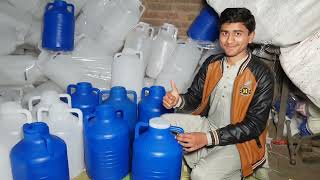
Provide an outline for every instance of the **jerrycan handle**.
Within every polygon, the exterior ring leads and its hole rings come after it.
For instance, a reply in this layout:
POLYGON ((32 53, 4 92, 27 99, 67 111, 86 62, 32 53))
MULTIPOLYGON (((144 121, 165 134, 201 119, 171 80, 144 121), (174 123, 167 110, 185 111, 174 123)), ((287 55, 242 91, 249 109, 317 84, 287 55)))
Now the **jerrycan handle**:
POLYGON ((37 117, 36 121, 39 122, 43 122, 42 117, 42 113, 45 112, 49 112, 49 108, 45 107, 40 107, 37 111, 37 117))
POLYGON ((78 125, 83 125, 83 114, 81 110, 76 108, 71 108, 67 110, 68 112, 77 114, 78 116, 77 120, 78 118, 78 125))
POLYGON ((137 93, 135 91, 131 90, 127 90, 127 94, 130 95, 128 94, 132 94, 134 98, 133 101, 136 105, 137 103, 137 93))
POLYGON ((118 57, 122 56, 122 53, 116 53, 114 56, 114 60, 120 58, 118 57))
POLYGON ((67 103, 70 108, 71 108, 71 96, 68 94, 59 94, 59 98, 66 98, 67 99, 67 103))
POLYGON ((140 61, 143 62, 143 52, 142 51, 138 51, 137 53, 136 51, 136 54, 139 58, 140 61))
POLYGON ((16 111, 18 112, 16 113, 20 113, 25 115, 26 117, 27 123, 32 123, 32 116, 30 112, 31 111, 29 111, 25 109, 20 109, 16 111))
POLYGON ((49 3, 47 4, 45 10, 46 8, 46 11, 50 9, 53 5, 55 3, 49 3))
POLYGON ((67 7, 68 10, 70 6, 70 10, 72 11, 70 11, 74 16, 74 9, 75 9, 73 4, 68 4, 67 7))
POLYGON ((75 89, 74 93, 76 91, 77 87, 78 86, 74 84, 70 84, 69 86, 68 84, 67 90, 67 94, 72 95, 73 93, 72 94, 72 89, 75 89))
POLYGON ((89 123, 89 120, 95 117, 95 113, 94 115, 93 113, 88 115, 82 118, 84 119, 83 123, 84 121, 84 127, 87 127, 89 123))
POLYGON ((102 90, 104 91, 100 91, 99 96, 99 104, 102 104, 103 102, 103 95, 107 95, 110 96, 110 90, 102 90))
POLYGON ((175 26, 174 28, 174 33, 173 38, 176 39, 177 39, 178 31, 178 30, 175 26))
POLYGON ((123 111, 121 110, 116 110, 115 112, 115 116, 120 118, 123 119, 124 115, 123 111))
POLYGON ((143 127, 149 127, 149 124, 144 122, 139 122, 136 124, 135 131, 135 139, 137 139, 139 137, 140 133, 140 128, 143 127))
POLYGON ((100 90, 97 88, 92 88, 92 91, 96 93, 98 96, 100 94, 100 90))
POLYGON ((46 145, 47 149, 49 155, 52 155, 53 154, 52 147, 52 142, 50 138, 50 135, 45 135, 41 137, 44 141, 46 145))
POLYGON ((170 126, 169 130, 173 132, 175 132, 179 134, 185 133, 184 132, 184 131, 181 127, 175 126, 170 126))
POLYGON ((143 13, 144 13, 146 8, 145 7, 141 2, 139 9, 140 7, 140 12, 141 10, 140 15, 140 19, 142 17, 143 13))
POLYGON ((148 28, 150 39, 152 39, 154 35, 154 28, 152 27, 150 27, 148 28))
POLYGON ((150 88, 146 87, 144 87, 141 92, 141 99, 145 97, 146 97, 146 91, 148 91, 149 93, 150 88))
POLYGON ((35 97, 31 97, 28 102, 28 107, 29 111, 32 111, 33 107, 33 102, 36 100, 40 100, 41 98, 41 96, 33 96, 35 97))

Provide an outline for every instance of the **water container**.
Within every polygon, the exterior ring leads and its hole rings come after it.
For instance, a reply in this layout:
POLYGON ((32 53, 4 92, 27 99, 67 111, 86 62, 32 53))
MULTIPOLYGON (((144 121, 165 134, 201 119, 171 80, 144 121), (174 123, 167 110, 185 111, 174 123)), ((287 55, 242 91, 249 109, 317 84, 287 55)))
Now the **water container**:
POLYGON ((173 132, 179 133, 183 133, 183 131, 180 127, 170 126, 169 122, 163 119, 158 117, 150 120, 150 123, 139 122, 136 127, 136 131, 134 145, 133 150, 132 173, 132 180, 149 180, 153 179, 162 180, 180 180, 181 168, 183 152, 181 145, 177 141, 174 136, 173 132), (139 135, 139 131, 140 127, 148 127, 147 131, 141 135, 139 135))
POLYGON ((35 88, 34 88, 31 90, 27 91, 25 95, 23 95, 22 101, 22 105, 27 105, 30 98, 37 95, 41 94, 46 91, 54 91, 58 93, 59 94, 61 94, 65 92, 62 88, 52 81, 49 80, 44 83, 43 83, 35 88))
POLYGON ((110 105, 104 104, 97 106, 95 113, 90 115, 85 118, 85 123, 88 123, 85 126, 85 157, 87 170, 90 177, 95 180, 109 180, 122 179, 128 174, 129 170, 129 128, 127 124, 123 119, 123 111, 117 111, 110 105))
POLYGON ((83 117, 81 110, 77 109, 71 109, 67 104, 63 103, 52 104, 49 108, 42 107, 38 109, 37 116, 38 121, 46 122, 50 128, 52 134, 57 136, 63 139, 67 146, 68 158, 70 178, 74 178, 84 171, 85 167, 84 163, 83 140, 83 121, 82 117, 83 117), (48 113, 49 117, 44 116, 44 113, 48 113), (77 114, 78 118, 71 113, 77 114))
POLYGON ((74 6, 71 4, 69 4, 62 0, 56 0, 52 3, 48 3, 45 9, 43 26, 42 45, 43 48, 53 51, 72 51, 74 47, 74 33, 75 27, 74 6))
POLYGON ((198 64, 202 51, 197 47, 196 43, 191 41, 183 42, 183 41, 178 43, 178 45, 170 61, 166 64, 156 80, 155 85, 161 86, 165 87, 166 91, 171 91, 170 79, 174 81, 180 93, 186 93, 188 88, 190 87, 193 79, 195 70, 198 64))
POLYGON ((132 90, 136 92, 138 96, 139 97, 140 97, 140 93, 142 88, 143 88, 144 73, 145 69, 144 68, 143 55, 141 51, 136 51, 132 49, 124 49, 122 53, 119 53, 115 54, 112 69, 112 87, 115 86, 122 86, 126 88, 128 90, 132 90))
POLYGON ((40 95, 42 96, 35 96, 30 98, 28 103, 28 107, 31 112, 33 117, 36 118, 36 114, 37 110, 41 107, 49 108, 50 105, 57 103, 62 102, 60 99, 64 100, 65 99, 66 99, 69 107, 71 107, 71 98, 69 94, 59 94, 55 91, 45 91, 40 95), (39 103, 35 105, 34 102, 36 101, 40 101, 39 103))
POLYGON ((154 33, 154 29, 150 26, 150 24, 143 22, 139 22, 135 28, 127 35, 125 43, 124 48, 129 48, 133 49, 137 51, 142 51, 143 55, 144 64, 145 68, 146 68, 151 51, 150 52, 151 38, 152 38, 154 33))
POLYGON ((315 134, 320 133, 320 111, 319 107, 316 106, 311 102, 307 104, 307 125, 306 125, 308 129, 311 134, 315 134))
POLYGON ((22 108, 17 102, 5 102, 0 105, 0 155, 1 159, 0 164, 1 175, 1 179, 6 180, 11 180, 12 177, 9 154, 10 156, 10 151, 14 145, 20 141, 22 137, 22 125, 25 123, 31 123, 32 121, 31 113, 27 110, 22 108))
POLYGON ((134 129, 136 124, 137 118, 137 96, 136 92, 128 90, 128 92, 124 87, 118 86, 116 86, 111 88, 111 90, 101 91, 100 96, 100 103, 104 102, 103 103, 111 105, 115 108, 116 111, 122 111, 123 113, 123 117, 124 121, 128 123, 129 128, 130 132, 130 138, 131 142, 133 142, 134 136, 134 129), (108 98, 104 101, 103 102, 104 96, 108 96, 108 98), (133 96, 133 100, 129 99, 129 95, 133 96))
POLYGON ((195 40, 204 41, 210 41, 212 42, 219 38, 219 17, 218 15, 211 7, 207 6, 208 7, 204 7, 200 13, 193 22, 189 28, 187 32, 188 36, 193 39, 195 40))
POLYGON ((142 89, 141 97, 141 101, 139 102, 138 109, 138 119, 139 121, 148 123, 151 118, 156 117, 160 117, 162 114, 171 112, 171 110, 168 110, 163 106, 162 101, 166 93, 164 87, 160 86, 151 86, 150 88, 146 88, 146 87, 142 89))
POLYGON ((77 108, 81 110, 83 114, 84 117, 94 112, 96 106, 98 105, 99 101, 99 96, 100 90, 96 88, 92 87, 91 83, 85 82, 80 82, 75 85, 76 84, 70 84, 67 88, 67 93, 71 95, 72 103, 72 108, 77 108))
POLYGON ((302 136, 308 136, 312 134, 312 133, 308 126, 307 122, 307 118, 305 116, 302 120, 302 123, 300 124, 299 129, 300 133, 298 133, 302 136))
POLYGON ((146 74, 150 77, 156 79, 159 74, 164 66, 170 58, 175 49, 178 30, 174 25, 166 23, 164 23, 161 27, 157 36, 153 39, 151 47, 151 53, 150 58, 148 62, 148 66, 146 72, 146 74))
POLYGON ((53 135, 49 134, 49 128, 45 123, 41 122, 37 122, 29 124, 24 124, 23 127, 24 138, 11 149, 10 155, 11 165, 13 180, 41 180, 45 179, 50 180, 69 180, 68 164, 67 155, 67 150, 66 145, 63 140, 53 135))

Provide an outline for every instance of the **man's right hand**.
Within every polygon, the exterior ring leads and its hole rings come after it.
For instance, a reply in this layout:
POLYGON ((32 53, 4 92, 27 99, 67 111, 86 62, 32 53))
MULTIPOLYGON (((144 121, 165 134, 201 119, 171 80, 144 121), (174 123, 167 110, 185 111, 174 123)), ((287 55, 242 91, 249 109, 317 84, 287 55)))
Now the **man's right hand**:
POLYGON ((166 107, 164 108, 170 109, 176 106, 178 102, 181 97, 180 96, 177 88, 176 85, 172 79, 170 82, 172 90, 166 93, 166 94, 163 98, 163 105, 166 107))

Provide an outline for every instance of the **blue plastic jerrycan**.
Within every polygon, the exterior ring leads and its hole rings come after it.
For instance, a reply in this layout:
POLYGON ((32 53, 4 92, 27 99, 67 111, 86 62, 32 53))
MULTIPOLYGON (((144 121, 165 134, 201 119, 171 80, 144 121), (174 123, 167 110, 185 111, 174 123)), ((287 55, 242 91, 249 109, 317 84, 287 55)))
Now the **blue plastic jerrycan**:
POLYGON ((212 42, 219 38, 219 18, 218 14, 214 11, 214 9, 208 6, 207 6, 202 9, 200 13, 193 22, 189 28, 187 32, 188 36, 193 39, 195 40, 204 41, 210 41, 212 42))
POLYGON ((120 86, 115 86, 110 89, 112 90, 101 91, 99 99, 100 103, 111 105, 115 108, 116 111, 120 111, 123 112, 123 117, 124 121, 128 123, 130 131, 130 142, 133 142, 134 136, 134 129, 136 124, 137 118, 137 95, 135 91, 127 90, 124 87, 120 86), (104 100, 105 96, 107 96, 107 100, 104 100), (131 101, 130 96, 132 96, 132 100, 131 101))
POLYGON ((43 26, 42 43, 42 47, 49 50, 54 51, 72 51, 74 48, 74 38, 75 24, 74 9, 74 5, 69 4, 62 0, 56 0, 52 3, 48 3, 45 9, 43 26))
POLYGON ((163 97, 165 96, 166 92, 164 87, 160 86, 152 86, 149 88, 146 87, 142 89, 141 96, 141 101, 139 102, 138 109, 138 121, 140 122, 144 122, 148 123, 151 118, 156 117, 160 117, 162 114, 172 112, 172 110, 168 110, 164 107, 162 103, 163 101, 163 97))
POLYGON ((100 90, 96 88, 93 87, 91 83, 87 82, 80 82, 75 85, 76 84, 70 84, 67 88, 67 93, 71 95, 72 108, 77 108, 81 110, 83 114, 83 118, 90 114, 94 112, 95 108, 99 103, 99 98, 100 90))
POLYGON ((179 127, 171 126, 168 121, 159 117, 151 119, 149 123, 141 122, 137 123, 135 134, 135 139, 133 149, 132 172, 132 180, 154 180, 152 179, 160 180, 180 180, 181 169, 183 152, 182 147, 177 141, 174 136, 173 132, 179 133, 183 133, 183 129, 179 127), (138 130, 142 127, 148 127, 147 131, 140 135, 138 130))
POLYGON ((95 113, 90 115, 86 117, 85 123, 86 123, 84 135, 85 153, 85 160, 88 174, 92 180, 110 180, 121 179, 125 177, 129 172, 129 128, 127 122, 124 121, 122 115, 122 111, 117 111, 110 105, 105 104, 97 106, 95 113))
POLYGON ((44 180, 42 179, 51 180, 69 180, 69 173, 67 155, 67 148, 65 143, 63 140, 56 136, 49 134, 49 129, 46 123, 40 122, 36 122, 32 123, 23 125, 23 130, 24 138, 13 147, 10 153, 11 164, 12 174, 14 180, 44 180))

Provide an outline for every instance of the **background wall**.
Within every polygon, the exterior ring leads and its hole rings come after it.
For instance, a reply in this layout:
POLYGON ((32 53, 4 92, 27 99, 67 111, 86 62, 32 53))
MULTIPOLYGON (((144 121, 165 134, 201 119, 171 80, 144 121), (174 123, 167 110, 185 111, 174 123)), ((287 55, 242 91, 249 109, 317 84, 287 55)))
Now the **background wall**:
POLYGON ((188 28, 199 13, 202 8, 206 3, 205 0, 143 0, 143 4, 145 5, 146 9, 141 21, 149 23, 155 26, 160 26, 165 22, 173 24, 178 27, 179 31, 179 38, 186 38, 186 32, 188 28))

